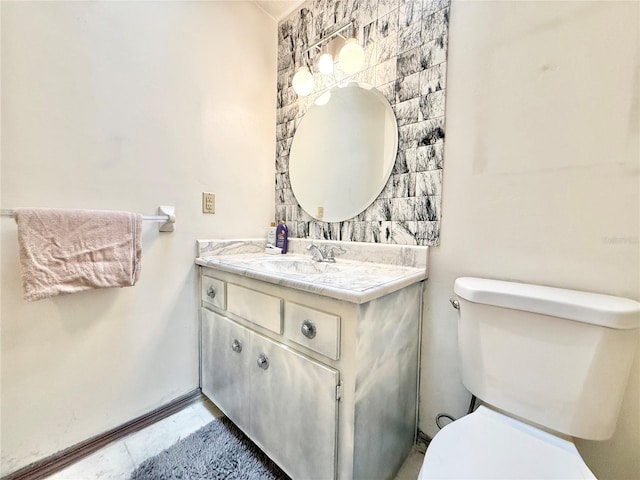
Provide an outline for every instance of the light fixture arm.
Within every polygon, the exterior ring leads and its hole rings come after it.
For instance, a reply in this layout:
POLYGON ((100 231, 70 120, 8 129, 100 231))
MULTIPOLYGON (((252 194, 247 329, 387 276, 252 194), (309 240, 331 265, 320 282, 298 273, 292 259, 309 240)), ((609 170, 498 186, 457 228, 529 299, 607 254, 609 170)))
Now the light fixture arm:
POLYGON ((322 75, 332 75, 336 48, 339 48, 338 60, 343 72, 349 75, 353 75, 360 71, 365 61, 364 49, 358 43, 353 34, 354 30, 354 22, 349 22, 312 44, 301 53, 300 66, 296 71, 291 81, 294 92, 300 96, 305 97, 313 93, 315 86, 314 76, 308 65, 307 58, 312 56, 308 53, 318 48, 322 53, 318 59, 318 70, 322 75), (342 34, 349 30, 348 37, 342 34), (340 47, 335 44, 342 43, 340 47))
POLYGON ((335 37, 338 36, 345 40, 348 38, 341 34, 346 30, 353 27, 353 22, 350 22, 335 30, 331 33, 320 39, 315 42, 302 52, 302 57, 310 51, 316 48, 320 49, 324 43, 327 43, 335 37))

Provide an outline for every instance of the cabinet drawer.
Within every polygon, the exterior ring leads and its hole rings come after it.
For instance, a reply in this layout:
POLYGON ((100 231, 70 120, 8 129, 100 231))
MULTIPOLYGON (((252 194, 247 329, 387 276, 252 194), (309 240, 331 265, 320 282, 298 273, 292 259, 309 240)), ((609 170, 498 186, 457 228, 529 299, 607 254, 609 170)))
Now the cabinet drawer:
POLYGON ((226 307, 225 282, 203 275, 201 283, 201 296, 202 302, 206 305, 212 306, 221 309, 225 309, 226 307))
POLYGON ((273 296, 232 284, 227 284, 227 310, 232 313, 278 334, 282 333, 281 299, 273 296))
POLYGON ((340 331, 340 317, 335 315, 313 309, 287 301, 285 307, 284 336, 299 344, 335 360, 339 359, 340 331))

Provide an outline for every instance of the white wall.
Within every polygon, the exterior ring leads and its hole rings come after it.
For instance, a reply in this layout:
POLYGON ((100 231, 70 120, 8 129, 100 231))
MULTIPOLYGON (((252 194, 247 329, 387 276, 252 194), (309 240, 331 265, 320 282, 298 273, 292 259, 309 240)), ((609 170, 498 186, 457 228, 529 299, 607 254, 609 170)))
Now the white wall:
MULTIPOLYGON (((421 398, 421 429, 433 436, 437 431, 433 417, 442 410, 459 416, 466 412, 470 397, 461 383, 457 360, 456 313, 449 304, 455 278, 465 275, 514 280, 599 292, 640 299, 639 221, 640 217, 639 84, 640 3, 632 2, 492 2, 453 1, 450 20, 441 245, 430 249, 430 277, 426 289, 421 398)), ((635 362, 615 438, 608 442, 578 442, 579 448, 598 479, 640 478, 640 398, 638 382, 640 370, 635 362)))
POLYGON ((121 424, 162 405, 198 387, 197 277, 194 262, 196 238, 263 236, 274 214, 276 22, 250 2, 2 2, 2 208, 29 206, 110 209, 153 214, 159 204, 175 205, 177 214, 176 232, 158 234, 157 225, 146 223, 143 229, 143 258, 141 278, 136 287, 88 292, 26 304, 21 298, 15 222, 2 219, 2 354, 1 405, 2 475, 121 424), (202 190, 217 193, 217 213, 211 217, 200 213, 202 190))

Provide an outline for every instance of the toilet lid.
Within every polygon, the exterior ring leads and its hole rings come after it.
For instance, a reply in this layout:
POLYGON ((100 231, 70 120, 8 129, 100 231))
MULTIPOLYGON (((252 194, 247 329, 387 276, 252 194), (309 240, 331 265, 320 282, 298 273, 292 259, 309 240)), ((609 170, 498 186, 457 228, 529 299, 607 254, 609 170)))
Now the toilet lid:
POLYGON ((474 412, 444 427, 434 438, 428 447, 418 480, 433 479, 590 479, 596 478, 586 465, 573 443, 481 406, 474 412))

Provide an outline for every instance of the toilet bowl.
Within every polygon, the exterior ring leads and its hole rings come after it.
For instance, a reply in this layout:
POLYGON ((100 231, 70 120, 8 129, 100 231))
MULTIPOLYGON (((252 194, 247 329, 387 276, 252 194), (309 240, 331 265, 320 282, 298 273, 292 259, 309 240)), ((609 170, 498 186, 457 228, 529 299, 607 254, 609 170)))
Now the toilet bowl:
POLYGON ((428 448, 418 479, 479 479, 530 480, 553 479, 563 480, 576 479, 592 479, 596 478, 586 465, 573 443, 490 409, 481 405, 472 413, 447 425, 435 435, 428 448))
POLYGON ((634 300, 587 292, 487 279, 463 277, 455 281, 454 291, 459 297, 451 302, 458 310, 458 351, 463 385, 484 404, 472 413, 447 425, 435 435, 426 452, 419 479, 595 479, 570 438, 605 440, 613 435, 639 337, 640 321, 640 303, 634 300))

